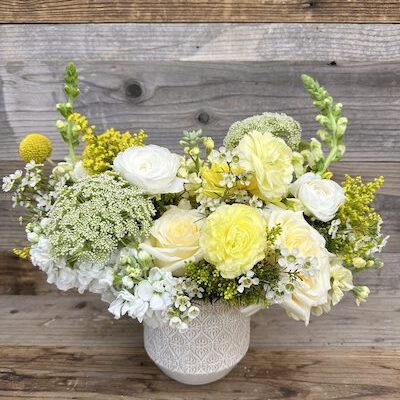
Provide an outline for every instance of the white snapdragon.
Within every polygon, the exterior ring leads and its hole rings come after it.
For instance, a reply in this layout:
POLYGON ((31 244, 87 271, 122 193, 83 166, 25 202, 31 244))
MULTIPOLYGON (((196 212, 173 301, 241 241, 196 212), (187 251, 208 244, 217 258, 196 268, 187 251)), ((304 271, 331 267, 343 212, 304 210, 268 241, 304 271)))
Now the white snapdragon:
POLYGON ((312 172, 308 172, 291 184, 289 189, 292 194, 302 202, 307 212, 323 222, 329 221, 333 219, 339 208, 345 201, 345 196, 342 187, 332 180, 324 179, 319 175, 312 172))

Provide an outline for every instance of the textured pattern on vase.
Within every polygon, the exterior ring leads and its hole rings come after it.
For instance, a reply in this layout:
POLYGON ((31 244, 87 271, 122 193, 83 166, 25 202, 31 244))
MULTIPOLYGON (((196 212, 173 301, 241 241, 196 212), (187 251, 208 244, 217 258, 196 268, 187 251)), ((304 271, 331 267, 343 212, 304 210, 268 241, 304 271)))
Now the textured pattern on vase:
POLYGON ((213 304, 200 304, 201 311, 199 317, 192 321, 190 327, 187 331, 181 332, 168 326, 153 329, 146 325, 144 334, 145 346, 147 352, 154 362, 162 367, 172 371, 187 374, 208 374, 232 367, 238 363, 248 350, 250 334, 250 319, 242 315, 238 309, 230 307, 221 302, 213 304))

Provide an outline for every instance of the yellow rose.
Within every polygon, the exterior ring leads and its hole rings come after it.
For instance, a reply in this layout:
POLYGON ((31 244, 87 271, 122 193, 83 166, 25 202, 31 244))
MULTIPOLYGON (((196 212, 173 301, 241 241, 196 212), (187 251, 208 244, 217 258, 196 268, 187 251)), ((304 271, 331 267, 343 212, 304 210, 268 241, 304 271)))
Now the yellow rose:
POLYGON ((281 305, 287 312, 289 316, 297 320, 303 320, 307 325, 309 321, 311 309, 326 303, 328 299, 328 292, 331 288, 330 283, 330 269, 329 254, 325 247, 325 239, 312 227, 306 221, 302 213, 289 210, 276 209, 272 210, 266 210, 265 215, 268 222, 269 229, 278 224, 280 224, 282 231, 276 243, 280 246, 284 247, 290 250, 297 249, 300 257, 316 257, 318 261, 318 267, 316 272, 310 276, 301 276, 301 280, 296 284, 291 296, 284 299, 281 305))
POLYGON ((184 266, 186 262, 193 261, 198 261, 202 258, 202 254, 199 244, 200 233, 204 220, 204 215, 193 209, 188 209, 172 206, 156 221, 150 231, 150 238, 145 242, 140 244, 140 248, 149 253, 152 257, 156 266, 160 268, 164 268, 170 271, 175 275, 181 275, 184 271, 184 266))
POLYGON ((262 260, 265 256, 266 236, 265 238, 266 226, 266 222, 260 213, 255 209, 249 206, 240 204, 235 204, 231 205, 222 205, 213 213, 209 215, 203 227, 200 239, 200 245, 204 254, 204 258, 218 269, 224 278, 232 279, 250 270, 256 263, 262 260))
POLYGON ((283 139, 275 137, 270 132, 262 133, 256 131, 252 131, 241 139, 237 148, 240 161, 240 165, 245 171, 254 173, 254 180, 253 184, 248 190, 262 199, 268 201, 278 201, 287 193, 289 185, 292 181, 294 169, 292 162, 293 155, 292 151, 283 139))

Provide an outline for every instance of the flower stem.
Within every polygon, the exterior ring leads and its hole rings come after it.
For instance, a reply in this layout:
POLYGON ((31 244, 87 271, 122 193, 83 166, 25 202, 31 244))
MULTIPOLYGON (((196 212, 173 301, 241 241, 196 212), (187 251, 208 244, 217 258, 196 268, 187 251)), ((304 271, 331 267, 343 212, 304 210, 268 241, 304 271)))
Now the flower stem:
POLYGON ((76 157, 74 149, 73 138, 72 127, 72 123, 68 121, 67 134, 68 139, 69 157, 72 164, 73 165, 75 165, 76 161, 76 157))

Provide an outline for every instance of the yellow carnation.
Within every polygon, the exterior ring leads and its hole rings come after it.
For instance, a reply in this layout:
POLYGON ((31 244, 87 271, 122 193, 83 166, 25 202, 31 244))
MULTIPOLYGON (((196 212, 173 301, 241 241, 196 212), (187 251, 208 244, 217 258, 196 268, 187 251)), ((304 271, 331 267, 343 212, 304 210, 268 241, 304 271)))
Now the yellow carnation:
POLYGON ((227 163, 212 163, 211 166, 203 166, 200 171, 200 175, 202 179, 203 194, 209 197, 216 198, 220 198, 226 194, 226 187, 220 184, 223 179, 223 173, 230 173, 229 167, 227 163))
POLYGON ((32 160, 38 163, 42 163, 48 158, 49 158, 52 152, 52 144, 49 138, 41 134, 33 133, 26 136, 20 143, 19 148, 19 152, 21 160, 25 162, 28 162, 32 160))
POLYGON ((292 181, 294 169, 292 163, 292 159, 293 155, 292 151, 283 139, 275 137, 270 132, 261 133, 257 131, 252 131, 241 140, 237 148, 240 160, 240 165, 245 171, 254 173, 254 183, 247 189, 252 193, 264 200, 269 201, 278 201, 287 193, 289 185, 292 181))
POLYGON ((216 267, 224 278, 232 279, 250 270, 254 265, 265 257, 266 235, 266 223, 264 219, 257 210, 249 206, 241 204, 221 205, 215 212, 208 216, 204 225, 200 239, 200 246, 203 251, 205 259, 216 267))

